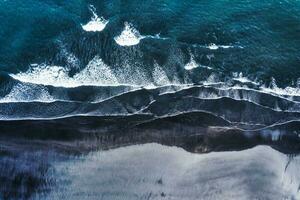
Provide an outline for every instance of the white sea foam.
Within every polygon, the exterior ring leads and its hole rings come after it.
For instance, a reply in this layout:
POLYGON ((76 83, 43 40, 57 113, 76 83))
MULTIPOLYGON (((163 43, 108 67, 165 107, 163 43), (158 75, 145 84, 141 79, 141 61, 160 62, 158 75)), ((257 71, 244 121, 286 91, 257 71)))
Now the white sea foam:
MULTIPOLYGON (((163 67, 155 63, 152 73, 150 75, 143 66, 135 66, 131 64, 125 64, 120 67, 112 68, 104 63, 99 56, 95 56, 84 69, 80 71, 72 77, 69 74, 69 68, 65 68, 60 66, 53 66, 33 64, 28 71, 15 74, 9 74, 14 78, 23 82, 44 85, 50 85, 58 87, 76 87, 84 85, 101 86, 110 86, 129 85, 133 87, 146 87, 151 88, 164 85, 178 85, 191 84, 193 81, 185 81, 190 77, 184 77, 184 80, 180 80, 176 71, 169 77, 163 67)), ((286 98, 293 98, 293 96, 300 96, 300 87, 293 87, 279 88, 274 80, 270 87, 267 87, 246 77, 241 73, 234 73, 232 79, 238 81, 238 84, 234 84, 220 81, 217 75, 213 73, 206 80, 201 83, 204 85, 212 85, 216 87, 227 89, 248 89, 246 84, 250 83, 260 88, 255 90, 261 92, 276 95, 286 98)), ((191 55, 191 61, 183 67, 187 70, 191 70, 200 67, 206 67, 196 63, 191 55)), ((169 69, 167 73, 171 73, 169 69)))
POLYGON ((106 25, 110 22, 102 17, 98 17, 98 15, 96 13, 96 8, 94 6, 90 5, 89 9, 92 13, 92 15, 93 15, 91 19, 87 24, 83 25, 82 26, 83 29, 88 32, 100 32, 104 30, 106 26, 106 25))
POLYGON ((161 37, 160 34, 155 34, 157 35, 146 35, 145 38, 157 39, 162 40, 166 40, 170 39, 166 37, 161 37))
POLYGON ((93 60, 91 60, 88 64, 81 72, 77 74, 73 77, 74 81, 80 83, 78 84, 91 85, 99 84, 102 85, 119 85, 118 81, 112 70, 111 70, 109 66, 104 63, 100 57, 96 56, 93 60))
POLYGON ((108 66, 97 56, 91 60, 87 66, 81 71, 76 74, 72 77, 69 76, 69 70, 60 66, 50 66, 42 64, 31 68, 26 72, 22 72, 17 74, 11 74, 12 77, 20 81, 30 83, 46 85, 51 85, 59 87, 75 87, 83 85, 96 85, 100 86, 105 85, 119 85, 119 84, 115 76, 111 70, 109 66, 108 66))
POLYGON ((243 73, 233 73, 233 80, 240 81, 238 82, 245 83, 252 83, 254 85, 258 85, 260 84, 256 82, 251 80, 248 78, 244 76, 243 77, 243 73))
MULTIPOLYGON (((295 86, 295 87, 290 86, 283 88, 278 87, 276 83, 276 80, 273 78, 270 85, 269 86, 263 85, 262 86, 259 82, 251 80, 243 75, 243 73, 233 73, 233 78, 231 79, 238 81, 243 84, 250 83, 254 85, 259 86, 260 91, 266 93, 281 96, 293 97, 300 96, 300 88, 299 86, 295 86)), ((239 87, 235 86, 232 88, 245 88, 243 87, 239 87)), ((226 84, 225 82, 224 84, 226 84)))
POLYGON ((20 81, 27 83, 39 84, 44 85, 50 85, 58 87, 76 87, 84 85, 99 86, 110 86, 129 85, 133 87, 146 87, 168 85, 175 84, 179 84, 181 83, 174 80, 170 81, 166 73, 161 66, 156 63, 151 75, 141 66, 136 66, 129 64, 124 63, 123 67, 118 67, 113 69, 109 66, 105 64, 99 56, 95 56, 88 64, 84 69, 78 72, 78 73, 71 77, 68 69, 60 66, 49 66, 44 64, 38 65, 36 64, 31 66, 29 70, 25 72, 21 72, 17 74, 11 74, 12 77, 20 81))
POLYGON ((199 65, 195 60, 193 55, 191 53, 190 57, 190 61, 183 67, 187 70, 192 70, 199 67, 199 65))
POLYGON ((141 35, 137 29, 131 24, 127 22, 125 22, 124 25, 125 26, 124 29, 118 37, 117 35, 114 39, 118 45, 123 46, 133 46, 139 44, 141 40, 146 39, 154 39, 165 40, 169 38, 160 37, 160 34, 152 35, 141 35))
POLYGON ((154 69, 152 73, 152 76, 155 84, 160 85, 170 85, 171 83, 171 82, 168 77, 166 73, 162 68, 163 67, 159 66, 156 62, 154 65, 154 69))
POLYGON ((211 50, 217 50, 221 48, 222 49, 237 48, 243 49, 243 47, 238 45, 218 45, 214 43, 210 43, 209 45, 193 45, 195 46, 199 46, 205 48, 207 48, 211 50))
POLYGON ((274 78, 270 86, 263 85, 257 81, 255 80, 251 80, 243 75, 242 73, 234 73, 232 79, 237 81, 241 83, 238 85, 232 85, 231 83, 225 82, 220 81, 217 75, 213 73, 206 80, 201 83, 204 85, 209 85, 218 87, 224 89, 228 90, 229 89, 249 89, 247 85, 244 84, 250 83, 260 88, 258 89, 252 89, 259 92, 280 96, 281 98, 285 98, 289 100, 293 100, 293 97, 300 97, 300 89, 299 85, 294 87, 290 86, 283 88, 278 87, 274 78))
POLYGON ((140 34, 138 30, 133 27, 133 25, 127 22, 124 23, 125 27, 124 29, 118 37, 117 35, 114 39, 118 45, 119 44, 121 46, 133 46, 139 44, 140 40, 144 39, 145 37, 140 34))
POLYGON ((60 66, 50 66, 43 64, 42 64, 30 68, 29 70, 25 72, 21 72, 17 74, 10 74, 12 77, 18 80, 26 83, 30 83, 46 85, 61 86, 71 86, 70 79, 68 75, 68 71, 64 68, 60 66))
POLYGON ((189 70, 188 71, 192 70, 196 68, 202 68, 212 70, 212 69, 211 67, 199 64, 195 61, 194 56, 193 54, 190 54, 190 59, 188 63, 184 65, 185 70, 189 70))
POLYGON ((267 93, 278 94, 276 95, 285 96, 300 96, 300 86, 294 87, 289 86, 284 88, 279 88, 276 83, 276 80, 273 78, 269 87, 263 86, 261 86, 261 90, 267 93))
POLYGON ((12 102, 28 102, 37 101, 46 102, 50 102, 54 101, 54 99, 49 93, 45 87, 41 86, 28 84, 23 84, 19 83, 13 87, 9 94, 8 94, 1 99, 0 100, 1 103, 12 102))
POLYGON ((213 43, 210 44, 206 47, 210 49, 212 50, 216 50, 219 49, 219 46, 213 43))

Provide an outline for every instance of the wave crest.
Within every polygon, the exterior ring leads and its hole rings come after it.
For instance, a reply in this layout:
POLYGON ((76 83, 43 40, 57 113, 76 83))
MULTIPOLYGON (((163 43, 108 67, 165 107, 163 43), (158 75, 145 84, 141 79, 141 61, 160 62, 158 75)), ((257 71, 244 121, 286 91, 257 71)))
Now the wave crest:
POLYGON ((82 26, 83 30, 87 31, 88 32, 100 32, 104 30, 106 26, 106 25, 110 22, 102 17, 98 17, 97 12, 96 14, 96 9, 92 4, 91 6, 90 4, 89 9, 93 15, 91 19, 87 24, 83 25, 82 26))

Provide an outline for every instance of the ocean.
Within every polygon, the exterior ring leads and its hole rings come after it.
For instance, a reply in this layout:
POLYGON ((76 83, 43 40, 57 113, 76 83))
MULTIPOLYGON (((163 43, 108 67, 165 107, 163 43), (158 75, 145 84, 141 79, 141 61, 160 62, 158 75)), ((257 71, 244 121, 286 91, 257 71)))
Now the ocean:
POLYGON ((299 168, 300 132, 300 0, 294 0, 125 0, 0 0, 0 164, 7 167, 0 168, 0 199, 192 199, 281 199, 299 199, 300 180, 296 172, 299 168), (80 167, 89 169, 96 176, 89 179, 91 174, 80 175, 80 167), (168 170, 164 161, 169 159, 179 170, 168 170), (235 165, 237 172, 228 169, 231 162, 235 165), (261 186, 271 181, 273 185, 269 187, 261 186), (124 170, 132 172, 133 176, 127 176, 124 170), (146 169, 150 173, 145 176, 142 172, 146 169), (180 174, 179 178, 173 179, 174 174, 180 174), (148 163, 147 154, 153 162, 148 163), (68 165, 74 165, 74 169, 69 169, 68 165), (107 159, 111 155, 114 162, 107 159), (226 175, 218 171, 226 170, 226 175), (167 179, 167 186, 162 179, 167 179), (274 166, 268 164, 274 161, 274 166))

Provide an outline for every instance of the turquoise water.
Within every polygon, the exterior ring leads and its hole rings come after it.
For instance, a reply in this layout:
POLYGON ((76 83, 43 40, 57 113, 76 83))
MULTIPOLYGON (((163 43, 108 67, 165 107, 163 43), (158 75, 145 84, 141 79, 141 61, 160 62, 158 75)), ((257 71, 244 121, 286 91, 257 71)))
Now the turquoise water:
MULTIPOLYGON (((0 67, 2 71, 15 73, 26 70, 31 63, 40 63, 57 64, 67 67, 61 52, 62 45, 77 57, 82 69, 97 53, 108 64, 113 67, 124 62, 141 64, 146 68, 150 68, 154 60, 163 65, 171 65, 178 71, 182 70, 184 63, 188 62, 189 56, 189 51, 193 53, 196 61, 204 65, 208 65, 222 76, 230 76, 234 72, 242 72, 246 77, 268 83, 272 77, 276 79, 278 85, 285 86, 295 84, 300 75, 299 61, 300 39, 300 1, 272 1, 268 0, 252 1, 194 1, 190 0, 182 1, 149 1, 85 1, 81 0, 63 1, 56 1, 52 0, 42 1, 1 0, 0 5, 0 67), (115 45, 113 38, 121 32, 125 21, 131 23, 143 35, 154 35, 160 33, 161 37, 170 38, 166 41, 143 41, 138 46, 125 50, 115 45), (80 25, 89 22, 91 14, 88 8, 90 4, 94 6, 98 15, 110 20, 104 31, 96 33, 85 32, 80 25), (210 51, 200 47, 211 43, 222 45, 230 45, 244 47, 210 51), (207 60, 206 56, 211 54, 215 55, 212 60, 207 60), (143 54, 142 58, 136 54, 143 54)), ((203 76, 200 70, 196 70, 194 74, 203 76)), ((70 66, 77 69, 79 66, 70 66)), ((194 82, 199 81, 195 77, 194 82)))

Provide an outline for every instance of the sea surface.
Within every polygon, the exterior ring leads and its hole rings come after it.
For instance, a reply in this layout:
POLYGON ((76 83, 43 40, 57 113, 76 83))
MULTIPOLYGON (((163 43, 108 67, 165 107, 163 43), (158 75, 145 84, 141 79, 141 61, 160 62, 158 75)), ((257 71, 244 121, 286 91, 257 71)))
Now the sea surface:
POLYGON ((300 0, 101 0, 0 0, 0 199, 232 199, 300 199, 299 157, 300 139, 300 0))

